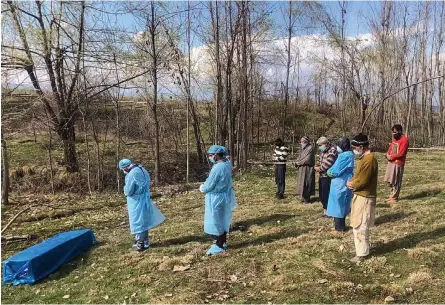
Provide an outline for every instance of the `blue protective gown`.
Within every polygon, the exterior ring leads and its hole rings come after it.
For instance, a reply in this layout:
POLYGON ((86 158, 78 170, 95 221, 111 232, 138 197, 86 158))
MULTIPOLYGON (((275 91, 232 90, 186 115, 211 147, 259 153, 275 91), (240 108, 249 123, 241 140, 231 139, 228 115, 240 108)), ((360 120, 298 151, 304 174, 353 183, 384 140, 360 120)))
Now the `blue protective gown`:
POLYGON ((352 191, 346 187, 347 180, 350 180, 353 175, 354 163, 354 156, 352 151, 347 151, 340 154, 332 167, 326 172, 332 177, 328 202, 327 213, 328 216, 339 218, 343 218, 350 213, 352 195, 352 191))
POLYGON ((232 207, 234 207, 232 201, 229 196, 233 190, 232 185, 232 167, 229 161, 218 161, 212 168, 209 175, 204 184, 200 188, 202 192, 206 193, 205 198, 204 232, 208 234, 218 236, 229 231, 232 218, 232 207))
MULTIPOLYGON (((236 209, 237 207, 237 203, 235 193, 235 191, 233 187, 230 187, 228 193, 228 197, 230 202, 230 206, 232 211, 236 209)), ((225 164, 229 169, 230 173, 232 173, 232 165, 230 161, 226 159, 225 164)))
POLYGON ((161 224, 165 219, 165 217, 152 202, 150 198, 150 192, 149 188, 150 184, 150 177, 147 171, 141 165, 137 165, 131 169, 125 178, 124 194, 127 196, 127 203, 130 227, 131 234, 135 234, 142 233, 161 224))

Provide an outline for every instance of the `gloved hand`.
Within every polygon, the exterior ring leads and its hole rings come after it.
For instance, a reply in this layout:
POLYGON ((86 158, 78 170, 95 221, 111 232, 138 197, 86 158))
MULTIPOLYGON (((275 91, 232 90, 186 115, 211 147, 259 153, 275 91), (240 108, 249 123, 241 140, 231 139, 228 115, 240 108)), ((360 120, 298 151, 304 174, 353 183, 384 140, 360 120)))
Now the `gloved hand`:
POLYGON ((203 184, 201 184, 199 188, 200 192, 204 193, 203 188, 203 184))
POLYGON ((331 171, 328 171, 327 174, 328 177, 333 178, 333 175, 331 171))

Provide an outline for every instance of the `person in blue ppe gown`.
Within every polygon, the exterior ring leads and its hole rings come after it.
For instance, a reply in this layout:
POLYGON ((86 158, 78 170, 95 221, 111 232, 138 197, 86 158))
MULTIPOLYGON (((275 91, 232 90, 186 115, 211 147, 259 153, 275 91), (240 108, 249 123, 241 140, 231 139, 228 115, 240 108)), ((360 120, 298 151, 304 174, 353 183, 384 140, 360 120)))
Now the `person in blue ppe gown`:
POLYGON ((119 163, 119 168, 124 172, 125 176, 124 193, 127 198, 127 204, 131 234, 133 234, 135 238, 135 242, 134 246, 138 252, 148 249, 150 245, 148 237, 148 230, 161 224, 165 219, 165 217, 152 202, 150 198, 150 178, 149 174, 143 166, 139 164, 133 163, 128 159, 122 159, 119 163))
POLYGON ((211 255, 225 253, 227 246, 227 234, 229 233, 232 217, 232 209, 234 209, 236 204, 231 198, 233 190, 232 185, 232 167, 230 162, 227 158, 227 151, 225 147, 218 145, 214 145, 209 148, 208 153, 209 160, 213 165, 208 177, 204 183, 200 187, 200 191, 206 194, 205 199, 204 232, 208 234, 216 237, 216 242, 207 250, 207 255, 211 255))
POLYGON ((327 210, 327 215, 334 218, 335 229, 337 233, 346 231, 345 218, 350 213, 351 207, 352 191, 346 187, 347 180, 350 180, 353 175, 354 163, 354 155, 351 149, 350 140, 345 137, 338 139, 337 144, 338 157, 332 167, 327 171, 327 175, 332 178, 327 210))
MULTIPOLYGON (((233 187, 233 185, 230 189, 229 187, 229 193, 228 193, 230 204, 232 211, 236 209, 237 208, 237 204, 236 200, 235 191, 233 187)), ((232 173, 232 162, 231 164, 229 153, 225 146, 220 146, 220 150, 222 150, 223 156, 225 159, 225 165, 229 168, 231 173, 232 173)))

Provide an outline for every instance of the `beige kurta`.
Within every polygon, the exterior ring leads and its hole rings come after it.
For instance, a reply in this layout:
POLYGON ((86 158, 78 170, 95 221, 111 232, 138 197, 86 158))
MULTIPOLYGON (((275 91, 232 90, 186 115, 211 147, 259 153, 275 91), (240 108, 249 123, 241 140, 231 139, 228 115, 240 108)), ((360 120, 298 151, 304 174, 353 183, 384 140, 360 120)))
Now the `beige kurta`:
POLYGON ((369 236, 370 236, 369 229, 374 226, 375 221, 375 217, 376 197, 365 197, 355 194, 352 200, 351 210, 350 223, 353 229, 355 249, 356 251, 356 256, 363 257, 368 256, 370 251, 370 247, 369 236))
POLYGON ((397 200, 398 200, 400 192, 403 176, 404 170, 404 166, 395 164, 396 163, 388 162, 384 180, 386 182, 390 185, 391 188, 390 199, 397 200))
POLYGON ((352 228, 356 228, 360 226, 364 217, 369 227, 374 227, 375 218, 376 198, 366 197, 361 196, 354 194, 351 204, 350 224, 352 228))

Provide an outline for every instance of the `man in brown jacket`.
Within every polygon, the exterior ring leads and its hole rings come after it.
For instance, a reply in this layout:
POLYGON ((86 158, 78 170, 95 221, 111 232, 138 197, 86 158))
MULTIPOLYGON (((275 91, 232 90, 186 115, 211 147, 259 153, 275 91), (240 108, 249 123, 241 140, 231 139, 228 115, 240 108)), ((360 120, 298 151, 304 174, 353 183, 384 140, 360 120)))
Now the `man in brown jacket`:
POLYGON ((354 153, 359 159, 355 173, 351 180, 348 181, 346 185, 354 192, 351 207, 350 224, 353 229, 356 254, 350 261, 355 263, 363 260, 369 253, 370 248, 369 241, 369 229, 374 226, 378 175, 378 165, 377 160, 373 153, 369 150, 369 142, 367 136, 361 133, 354 137, 351 143, 354 153))

